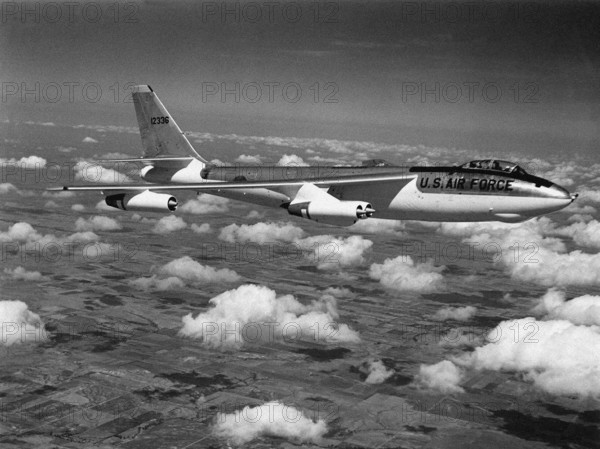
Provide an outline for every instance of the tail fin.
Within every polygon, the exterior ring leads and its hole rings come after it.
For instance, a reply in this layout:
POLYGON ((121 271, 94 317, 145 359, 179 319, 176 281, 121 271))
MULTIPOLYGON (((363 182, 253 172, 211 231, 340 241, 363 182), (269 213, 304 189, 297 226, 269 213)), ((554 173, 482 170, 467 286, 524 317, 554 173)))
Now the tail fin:
POLYGON ((150 86, 144 85, 134 86, 132 95, 139 127, 142 141, 144 158, 193 157, 205 163, 207 162, 194 149, 175 121, 150 86))

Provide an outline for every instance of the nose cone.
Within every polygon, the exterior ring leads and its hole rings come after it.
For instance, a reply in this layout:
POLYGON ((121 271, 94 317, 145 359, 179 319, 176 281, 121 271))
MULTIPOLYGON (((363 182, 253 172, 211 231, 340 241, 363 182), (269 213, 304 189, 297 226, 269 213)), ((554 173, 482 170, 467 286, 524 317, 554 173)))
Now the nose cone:
POLYGON ((568 200, 568 204, 569 203, 575 198, 572 198, 570 193, 564 188, 556 184, 552 184, 548 189, 546 193, 548 197, 553 198, 564 200, 568 200))
POLYGON ((553 184, 546 188, 542 188, 543 196, 552 203, 548 205, 550 209, 555 211, 562 209, 572 203, 576 199, 578 195, 571 195, 566 189, 561 186, 556 184, 553 184))

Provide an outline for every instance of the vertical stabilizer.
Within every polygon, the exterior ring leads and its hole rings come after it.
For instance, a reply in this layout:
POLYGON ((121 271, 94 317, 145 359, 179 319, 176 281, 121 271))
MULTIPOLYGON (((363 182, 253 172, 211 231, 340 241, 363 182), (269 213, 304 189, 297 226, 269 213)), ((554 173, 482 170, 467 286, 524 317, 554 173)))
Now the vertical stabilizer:
POLYGON ((132 95, 141 136, 143 148, 143 158, 176 157, 194 157, 205 163, 207 163, 194 149, 175 121, 150 86, 146 85, 134 86, 132 95))

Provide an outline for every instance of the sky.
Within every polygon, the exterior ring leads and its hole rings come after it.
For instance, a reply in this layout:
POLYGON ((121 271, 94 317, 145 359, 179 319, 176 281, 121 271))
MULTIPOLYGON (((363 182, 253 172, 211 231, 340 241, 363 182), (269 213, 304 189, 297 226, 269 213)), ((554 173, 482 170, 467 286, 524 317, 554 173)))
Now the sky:
POLYGON ((50 121, 65 125, 88 124, 135 126, 135 117, 126 95, 131 84, 150 84, 185 131, 264 136, 317 137, 468 149, 499 154, 515 152, 525 155, 577 154, 593 158, 599 142, 600 6, 584 2, 463 3, 451 2, 274 2, 270 7, 261 2, 151 2, 123 2, 117 9, 112 2, 78 3, 71 10, 54 2, 3 4, 0 31, 0 78, 2 82, 2 119, 16 121, 50 121))

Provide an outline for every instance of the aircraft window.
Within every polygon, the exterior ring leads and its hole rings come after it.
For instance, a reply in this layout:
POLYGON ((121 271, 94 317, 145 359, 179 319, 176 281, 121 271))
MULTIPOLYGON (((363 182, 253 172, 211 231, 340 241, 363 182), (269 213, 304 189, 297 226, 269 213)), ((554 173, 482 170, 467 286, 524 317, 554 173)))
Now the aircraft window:
POLYGON ((468 162, 460 166, 461 168, 472 169, 480 169, 500 171, 513 174, 525 175, 526 173, 523 169, 514 163, 506 161, 498 160, 477 160, 468 162))

